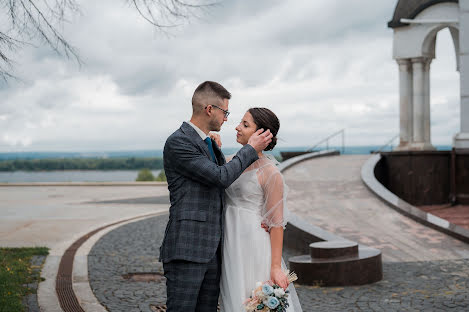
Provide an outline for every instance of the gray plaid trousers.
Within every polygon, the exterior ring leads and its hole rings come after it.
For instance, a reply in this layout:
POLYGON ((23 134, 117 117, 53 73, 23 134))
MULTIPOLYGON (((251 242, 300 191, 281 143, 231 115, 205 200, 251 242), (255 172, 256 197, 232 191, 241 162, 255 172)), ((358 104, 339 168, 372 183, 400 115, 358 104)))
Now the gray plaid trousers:
POLYGON ((187 312, 191 311, 202 312, 216 312, 217 308, 220 289, 219 287, 221 272, 221 257, 219 248, 212 260, 208 263, 198 263, 182 260, 174 260, 163 264, 167 288, 167 312, 187 312))

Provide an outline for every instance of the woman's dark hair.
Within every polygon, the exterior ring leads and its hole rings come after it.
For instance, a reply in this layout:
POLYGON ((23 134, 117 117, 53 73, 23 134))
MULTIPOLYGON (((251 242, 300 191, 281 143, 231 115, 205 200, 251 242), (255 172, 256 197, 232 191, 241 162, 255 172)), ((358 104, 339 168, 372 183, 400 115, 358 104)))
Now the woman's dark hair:
POLYGON ((271 143, 263 151, 268 151, 272 150, 275 146, 277 142, 277 137, 276 137, 280 127, 280 122, 276 115, 270 110, 266 108, 260 108, 256 107, 254 108, 250 108, 248 111, 252 116, 255 123, 258 129, 262 128, 265 130, 269 129, 273 136, 271 143))

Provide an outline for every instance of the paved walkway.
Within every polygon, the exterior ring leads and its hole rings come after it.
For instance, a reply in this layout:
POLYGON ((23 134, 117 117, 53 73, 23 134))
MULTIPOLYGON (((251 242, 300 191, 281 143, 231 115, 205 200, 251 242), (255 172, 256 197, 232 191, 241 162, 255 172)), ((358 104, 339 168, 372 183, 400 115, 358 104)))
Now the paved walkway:
POLYGON ((469 229, 469 205, 460 205, 450 206, 450 204, 446 204, 444 205, 437 205, 419 206, 419 208, 426 212, 430 213, 448 221, 464 228, 469 229))
MULTIPOLYGON (((427 261, 392 263, 388 262, 383 264, 384 278, 379 283, 356 287, 313 287, 297 285, 297 290, 304 312, 329 311, 442 311, 469 311, 469 258, 459 260, 427 261)), ((89 277, 91 287, 98 300, 110 312, 147 312, 158 311, 156 307, 165 302, 166 298, 165 280, 161 276, 163 272, 161 263, 157 261, 159 253, 158 249, 164 233, 164 226, 167 220, 167 214, 124 225, 106 234, 95 244, 88 257, 89 277)))
POLYGON ((161 186, 42 186, 20 187, 0 187, 0 247, 46 246, 52 249, 65 243, 71 242, 82 235, 103 225, 140 215, 152 213, 162 209, 168 209, 168 192, 166 184, 161 186), (146 198, 160 195, 164 200, 154 200, 150 203, 142 205, 135 205, 124 201, 116 203, 115 201, 125 198, 134 197, 146 198))
POLYGON ((168 215, 158 217, 154 217, 121 226, 103 236, 93 247, 88 256, 89 280, 92 289, 99 302, 109 311, 142 312, 151 312, 151 305, 157 306, 166 302, 166 290, 162 264, 158 262, 159 248, 162 241, 166 224, 168 219, 168 215), (147 275, 152 280, 149 282, 130 278, 134 273, 139 278, 138 273, 153 273, 153 276, 147 275))
MULTIPOLYGON (((356 287, 313 287, 297 285, 297 289, 304 311, 469 311, 469 246, 441 233, 425 227, 401 215, 378 200, 362 183, 360 177, 360 167, 369 155, 319 158, 304 162, 286 171, 285 176, 290 189, 289 208, 312 223, 342 236, 383 250, 383 280, 377 283, 356 287)), ((98 300, 110 311, 157 311, 156 307, 165 302, 166 295, 162 267, 157 261, 159 245, 163 235, 167 216, 158 216, 122 226, 102 237, 93 248, 88 256, 90 284, 98 300)), ((141 204, 146 200, 129 198, 128 203, 141 204)), ((285 258, 295 255, 295 251, 288 250, 285 258)))
POLYGON ((38 299, 41 311, 61 311, 55 290, 55 281, 59 264, 64 251, 78 238, 101 226, 137 216, 146 215, 161 211, 168 211, 168 194, 167 185, 157 186, 124 186, 118 185, 108 186, 0 186, 0 247, 20 247, 43 246, 50 248, 49 254, 40 275, 46 279, 39 284, 38 299), (115 201, 131 197, 140 197, 143 204, 137 205, 125 201, 119 202, 115 201), (145 199, 152 198, 151 203, 145 199))
POLYGON ((362 182, 360 176, 361 167, 370 155, 343 155, 326 157, 308 160, 290 168, 284 172, 286 182, 290 189, 288 200, 288 206, 291 211, 303 217, 310 223, 343 237, 382 250, 384 262, 426 261, 469 258, 469 245, 459 241, 447 235, 422 225, 395 211, 379 200, 362 182))
MULTIPOLYGON (((379 283, 357 287, 334 288, 298 286, 298 293, 305 311, 469 311, 469 246, 446 235, 423 226, 401 215, 388 207, 367 190, 360 180, 360 168, 369 155, 359 156, 335 156, 309 160, 288 169, 285 173, 286 181, 290 188, 289 208, 310 222, 342 236, 382 250, 384 277, 379 283)), ((53 273, 62 252, 79 236, 105 224, 135 216, 167 210, 167 188, 139 186, 133 187, 0 187, 0 246, 25 246, 38 245, 51 247, 52 253, 47 260, 51 265, 44 268, 53 273)), ((167 216, 164 215, 122 225, 101 237, 87 256, 90 285, 99 302, 110 311, 157 311, 153 307, 165 301, 164 279, 161 275, 161 265, 158 261, 158 249, 162 237, 167 216)), ((42 289, 49 289, 51 297, 54 293, 54 274, 47 275, 42 289)))

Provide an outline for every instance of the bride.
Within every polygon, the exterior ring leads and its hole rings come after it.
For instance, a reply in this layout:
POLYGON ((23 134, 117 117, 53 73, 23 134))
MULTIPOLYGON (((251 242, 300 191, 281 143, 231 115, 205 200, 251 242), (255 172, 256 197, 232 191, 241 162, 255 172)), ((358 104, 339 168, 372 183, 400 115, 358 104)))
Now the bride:
MULTIPOLYGON (((226 197, 226 206, 222 269, 220 285, 221 305, 221 312, 237 312, 244 311, 243 303, 248 299, 257 282, 271 281, 289 291, 289 305, 288 312, 295 312, 302 311, 293 284, 288 285, 287 277, 284 271, 286 268, 282 258, 283 232, 287 222, 286 195, 287 189, 282 175, 276 166, 276 162, 260 152, 259 159, 246 169, 240 177, 225 191, 226 197)), ((247 144, 250 136, 260 128, 269 129, 274 136, 266 151, 274 149, 277 140, 276 136, 280 126, 279 120, 273 112, 266 108, 251 108, 245 114, 237 128, 237 142, 243 145, 247 144)))

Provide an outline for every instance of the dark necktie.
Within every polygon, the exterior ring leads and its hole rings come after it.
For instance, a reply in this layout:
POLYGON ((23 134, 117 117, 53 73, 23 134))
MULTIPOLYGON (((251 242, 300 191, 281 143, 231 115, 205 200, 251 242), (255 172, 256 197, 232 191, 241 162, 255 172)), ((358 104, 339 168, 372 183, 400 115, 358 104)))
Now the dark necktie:
POLYGON ((216 159, 213 149, 212 145, 212 141, 210 137, 207 137, 204 141, 207 143, 208 147, 212 160, 216 163, 216 159))

